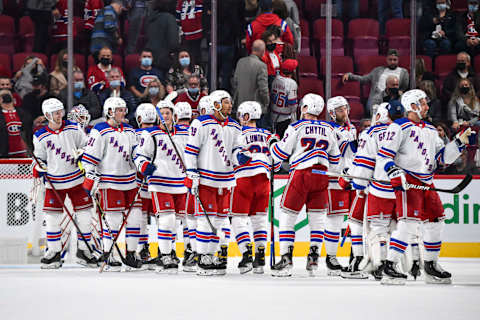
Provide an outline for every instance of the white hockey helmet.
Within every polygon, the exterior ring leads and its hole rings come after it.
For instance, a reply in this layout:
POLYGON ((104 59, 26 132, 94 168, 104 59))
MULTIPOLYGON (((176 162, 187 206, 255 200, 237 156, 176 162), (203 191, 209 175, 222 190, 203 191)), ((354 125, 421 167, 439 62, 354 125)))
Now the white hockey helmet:
POLYGON ((421 100, 427 98, 427 96, 424 91, 423 91, 419 89, 413 89, 404 93, 401 97, 401 103, 405 109, 406 113, 410 112, 414 112, 418 115, 420 119, 422 118, 421 113, 421 100), (412 104, 414 104, 418 107, 417 111, 412 108, 412 104))
POLYGON ((150 123, 148 124, 155 123, 157 120, 157 114, 154 105, 150 103, 142 103, 137 107, 136 112, 136 120, 139 127, 142 123, 150 123))
POLYGON ((379 105, 372 106, 373 110, 372 125, 381 124, 385 124, 389 122, 390 122, 389 113, 387 109, 388 103, 384 102, 379 105), (378 115, 378 120, 377 118, 378 115))
POLYGON ((214 109, 218 111, 219 110, 221 109, 222 101, 227 98, 231 101, 232 99, 230 95, 227 91, 223 90, 215 90, 217 91, 213 91, 210 95, 214 109), (220 108, 217 108, 215 105, 217 102, 220 106, 220 108))
POLYGON ((91 116, 85 106, 81 104, 75 106, 68 112, 67 117, 68 120, 78 123, 83 128, 84 128, 89 124, 91 117, 91 116))
POLYGON ((177 121, 182 119, 186 119, 191 120, 192 118, 192 109, 189 103, 187 102, 179 102, 175 104, 174 109, 174 114, 176 117, 177 121))
POLYGON ((258 102, 254 101, 246 101, 242 103, 241 103, 239 107, 238 108, 237 114, 239 118, 243 117, 246 113, 250 116, 249 120, 257 120, 261 118, 262 112, 261 106, 258 102))
POLYGON ((107 119, 113 117, 114 111, 118 108, 126 108, 128 113, 128 109, 126 103, 122 98, 118 97, 110 97, 106 99, 106 100, 103 107, 103 111, 104 115, 107 119), (110 112, 111 110, 112 114, 110 116, 110 112))
POLYGON ((56 98, 50 98, 43 101, 42 106, 42 111, 45 117, 49 120, 50 120, 49 115, 54 112, 60 110, 64 110, 64 106, 62 102, 56 98))
POLYGON ((311 93, 309 93, 304 96, 300 102, 300 109, 302 114, 308 113, 317 116, 319 116, 323 110, 325 105, 324 99, 319 95, 311 93), (307 107, 306 111, 304 111, 304 107, 307 107))
POLYGON ((336 109, 338 108, 346 105, 348 112, 350 108, 347 100, 342 96, 338 96, 328 99, 327 104, 327 110, 332 119, 336 120, 335 108, 336 109))
POLYGON ((198 105, 198 110, 200 115, 209 115, 213 114, 214 111, 213 106, 213 101, 211 97, 209 96, 205 96, 201 98, 198 105))
POLYGON ((159 109, 167 108, 171 109, 172 113, 174 112, 174 105, 171 101, 167 100, 163 100, 159 102, 158 103, 156 107, 159 109))

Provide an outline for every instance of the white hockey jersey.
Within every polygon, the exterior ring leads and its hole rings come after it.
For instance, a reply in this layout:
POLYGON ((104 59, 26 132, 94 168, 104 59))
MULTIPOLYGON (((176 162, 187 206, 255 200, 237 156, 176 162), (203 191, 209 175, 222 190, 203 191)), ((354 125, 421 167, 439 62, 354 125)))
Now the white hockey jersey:
POLYGON ((386 131, 384 139, 380 143, 380 148, 377 154, 377 162, 381 169, 386 171, 390 166, 394 164, 401 168, 407 173, 426 184, 431 184, 433 179, 433 173, 437 166, 437 162, 448 165, 454 162, 462 152, 463 147, 459 147, 454 140, 446 145, 441 140, 435 127, 425 122, 415 123, 406 118, 402 118, 393 122, 386 131))
MULTIPOLYGON (((234 168, 236 178, 249 177, 264 173, 270 178, 271 162, 270 152, 268 148, 267 139, 271 135, 270 131, 261 128, 244 126, 242 129, 242 133, 238 138, 238 145, 244 150, 251 152, 252 159, 248 163, 234 168)), ((281 162, 276 162, 275 165, 276 168, 280 167, 281 162)))
POLYGON ((311 167, 316 164, 320 164, 328 168, 334 169, 338 166, 340 158, 340 152, 337 143, 336 135, 333 127, 327 122, 319 120, 301 120, 289 125, 282 140, 272 145, 271 150, 272 155, 275 160, 280 162, 289 158, 290 172, 297 169, 303 169, 311 167))
MULTIPOLYGON (((376 165, 376 156, 378 152, 380 142, 384 140, 388 124, 380 124, 363 131, 360 135, 358 141, 358 148, 351 168, 348 173, 354 176, 369 178, 373 178, 377 180, 390 181, 385 171, 382 167, 376 165)), ((394 199, 395 195, 392 187, 390 183, 382 183, 357 179, 353 179, 352 185, 355 189, 362 190, 368 186, 369 193, 382 198, 394 199)))
POLYGON ((278 74, 272 83, 270 105, 273 112, 273 118, 274 122, 281 122, 291 118, 292 113, 296 113, 297 108, 298 104, 297 97, 297 92, 298 86, 295 80, 278 74))
POLYGON ((130 190, 137 187, 136 178, 136 169, 133 160, 135 156, 134 152, 137 144, 137 136, 134 129, 130 126, 126 124, 122 124, 117 128, 112 127, 105 121, 94 126, 91 131, 82 159, 82 164, 87 172, 96 172, 100 177, 99 189, 130 190))
MULTIPOLYGON (((341 156, 337 169, 340 174, 346 168, 351 168, 353 164, 353 160, 357 151, 357 131, 354 125, 348 124, 341 126, 334 122, 330 122, 336 133, 337 141, 341 156)), ((338 179, 335 177, 329 177, 329 189, 341 190, 341 188, 338 184, 338 179)))
POLYGON ((189 129, 189 135, 185 151, 185 164, 187 168, 187 172, 197 172, 200 176, 200 184, 218 188, 227 188, 235 186, 234 163, 233 152, 239 149, 238 142, 238 137, 241 133, 241 127, 237 122, 230 118, 222 123, 217 120, 211 115, 203 115, 194 120, 189 129))
MULTIPOLYGON (((74 157, 74 151, 83 147, 86 143, 87 137, 83 130, 79 129, 79 127, 76 123, 66 120, 59 130, 53 131, 47 126, 36 131, 33 137, 34 153, 36 157, 47 165, 47 176, 51 181, 56 189, 62 190, 71 188, 83 183, 84 177, 82 173, 78 167, 74 157)), ((46 188, 51 188, 50 184, 46 182, 46 188)))
POLYGON ((180 155, 181 159, 178 156, 168 136, 167 132, 163 130, 158 126, 154 126, 143 130, 141 134, 136 156, 135 163, 139 172, 146 161, 151 162, 156 166, 156 170, 147 179, 149 192, 158 192, 174 194, 186 193, 187 189, 184 185, 185 171, 182 162, 185 157, 184 151, 188 137, 188 130, 181 126, 175 126, 171 133, 172 139, 180 155))
MULTIPOLYGON (((151 195, 148 191, 148 183, 142 183, 144 182, 144 178, 141 172, 137 171, 136 181, 137 183, 137 187, 141 188, 140 194, 140 198, 147 199, 151 199, 151 195)), ((146 130, 146 128, 139 128, 135 130, 135 131, 137 135, 137 146, 135 150, 136 157, 133 162, 136 163, 136 159, 137 159, 138 155, 136 151, 138 149, 138 145, 142 131, 146 130)))

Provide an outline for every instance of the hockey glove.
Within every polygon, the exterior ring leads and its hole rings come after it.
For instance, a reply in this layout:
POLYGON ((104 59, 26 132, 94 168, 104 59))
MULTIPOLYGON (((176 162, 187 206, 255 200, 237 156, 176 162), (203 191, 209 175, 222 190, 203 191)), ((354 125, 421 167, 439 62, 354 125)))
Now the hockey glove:
POLYGON ((270 147, 273 143, 280 141, 280 137, 279 135, 275 133, 276 134, 271 134, 267 137, 267 141, 266 141, 268 146, 270 147))
MULTIPOLYGON (((351 179, 342 177, 341 177, 338 178, 338 183, 340 187, 344 190, 351 190, 352 188, 351 183, 351 179)), ((342 174, 347 175, 348 173, 348 168, 344 168, 342 171, 342 174)))
POLYGON ((189 189, 190 193, 194 195, 198 194, 199 180, 200 176, 196 173, 187 173, 187 175, 184 180, 184 182, 185 186, 189 189))
POLYGON ((40 178, 44 177, 47 171, 47 166, 43 162, 39 161, 39 165, 38 163, 33 166, 32 170, 32 174, 34 178, 40 178))
POLYGON ((390 179, 392 186, 394 190, 402 191, 406 191, 407 187, 405 173, 403 170, 395 165, 392 165, 387 171, 388 176, 390 179))
POLYGON ((141 173, 142 173, 144 177, 151 176, 154 172, 156 170, 156 166, 147 161, 145 161, 142 166, 141 169, 141 173))
POLYGON ((252 159, 249 152, 238 152, 236 156, 237 156, 237 160, 240 166, 245 164, 249 162, 252 159))
POLYGON ((472 131, 470 127, 458 133, 455 137, 456 141, 458 145, 465 145, 469 144, 469 136, 476 133, 474 132, 476 131, 472 131))
POLYGON ((96 192, 98 188, 98 184, 100 179, 95 173, 86 173, 84 181, 82 185, 83 188, 87 194, 88 195, 92 197, 96 192))

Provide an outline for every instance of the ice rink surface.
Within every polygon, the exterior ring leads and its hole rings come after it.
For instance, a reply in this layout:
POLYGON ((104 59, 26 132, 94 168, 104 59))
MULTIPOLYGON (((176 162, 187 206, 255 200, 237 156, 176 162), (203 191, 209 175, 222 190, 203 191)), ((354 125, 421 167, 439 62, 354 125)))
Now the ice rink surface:
MULTIPOLYGON (((441 265, 453 274, 453 285, 426 285, 422 277, 418 281, 409 280, 405 286, 384 286, 374 280, 347 280, 336 277, 326 277, 323 257, 316 277, 310 277, 305 270, 305 258, 294 258, 294 275, 290 278, 273 278, 268 269, 265 275, 240 275, 236 266, 240 258, 229 258, 229 272, 226 276, 200 277, 179 271, 177 275, 160 274, 150 271, 111 273, 105 272, 100 274, 97 269, 85 269, 69 263, 58 270, 40 270, 38 265, 9 266, 0 264, 0 320, 75 319, 89 320, 132 319, 269 319, 400 319, 404 320, 423 319, 480 319, 480 259, 441 259, 441 265)), ((346 264, 346 260, 340 259, 341 263, 346 264)))

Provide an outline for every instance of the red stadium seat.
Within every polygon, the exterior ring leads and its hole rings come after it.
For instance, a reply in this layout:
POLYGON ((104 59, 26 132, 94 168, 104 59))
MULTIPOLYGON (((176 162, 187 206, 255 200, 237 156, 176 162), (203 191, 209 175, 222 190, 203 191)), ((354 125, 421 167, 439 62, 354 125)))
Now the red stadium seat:
POLYGON ((311 77, 318 78, 318 73, 317 62, 315 58, 316 57, 308 56, 300 56, 298 57, 299 67, 299 73, 300 77, 311 77))
POLYGON ((310 38, 301 36, 301 46, 299 54, 299 56, 312 56, 311 51, 310 38))
POLYGON ((359 82, 355 81, 355 82, 350 81, 343 84, 341 78, 332 78, 331 88, 331 92, 332 96, 344 96, 347 100, 356 102, 361 103, 360 94, 361 94, 359 82))
MULTIPOLYGON (((340 19, 332 19, 332 55, 339 56, 344 56, 344 52, 343 35, 344 37, 343 23, 340 19)), ((326 30, 326 19, 316 19, 313 25, 313 36, 315 40, 315 45, 318 53, 319 50, 321 56, 325 55, 326 46, 325 42, 326 30)))
POLYGON ((374 55, 378 55, 379 45, 378 47, 379 31, 379 24, 377 20, 371 19, 353 19, 349 22, 348 33, 348 38, 351 43, 353 50, 353 56, 369 55, 370 56, 374 55))
POLYGON ((41 59, 43 63, 47 69, 48 71, 48 59, 46 55, 41 53, 29 52, 20 52, 22 53, 17 53, 12 56, 13 64, 13 72, 15 72, 19 71, 22 67, 24 63, 25 58, 29 56, 35 56, 41 59))
POLYGON ((473 66, 476 73, 480 73, 480 56, 476 56, 474 59, 474 61, 473 66))
MULTIPOLYGON (((410 56, 403 56, 399 57, 399 66, 405 68, 410 72, 410 56)), ((425 65, 427 71, 432 72, 432 59, 430 56, 422 55, 417 55, 417 58, 423 58, 425 65)))
POLYGON ((398 49, 399 55, 410 55, 410 19, 396 19, 391 19, 386 22, 386 37, 388 41, 388 48, 398 49))
POLYGON ((301 33, 302 37, 310 37, 310 25, 308 21, 309 20, 304 19, 300 19, 300 23, 301 33))
POLYGON ((321 10, 322 6, 325 2, 325 0, 304 0, 304 9, 305 15, 308 19, 312 21, 320 17, 321 17, 321 10))
POLYGON ((359 121, 365 117, 365 109, 363 105, 363 104, 353 100, 349 100, 350 110, 349 116, 350 120, 355 121, 359 121))
MULTIPOLYGON (((88 70, 86 70, 85 56, 81 54, 75 53, 74 56, 75 61, 75 65, 79 67, 84 73, 88 70)), ((54 54, 50 56, 50 69, 52 72, 55 67, 57 56, 57 54, 54 54)))
POLYGON ((24 16, 20 18, 19 23, 19 39, 20 43, 19 48, 25 52, 32 52, 33 50, 34 35, 35 31, 34 25, 30 17, 28 16, 24 16))
POLYGON ((456 55, 454 54, 451 54, 447 55, 441 55, 436 57, 435 62, 435 74, 442 80, 455 68, 456 64, 456 55))
POLYGON ((140 55, 138 54, 130 54, 125 57, 125 73, 128 74, 134 68, 139 66, 139 59, 140 55))
POLYGON ((324 90, 323 81, 318 79, 312 78, 301 78, 299 81, 298 93, 298 97, 299 99, 303 98, 304 95, 308 93, 314 93, 319 95, 324 96, 324 90))
POLYGON ((11 58, 9 54, 0 53, 0 69, 1 69, 7 72, 6 76, 10 77, 12 76, 11 63, 11 58))
MULTIPOLYGON (((350 72, 354 73, 353 65, 353 61, 351 57, 349 56, 332 56, 332 77, 341 77, 346 73, 350 72)), ((322 78, 325 74, 326 68, 326 57, 322 57, 320 63, 320 67, 322 78)))
POLYGON ((382 66, 386 65, 386 57, 384 56, 360 56, 355 58, 356 66, 356 73, 360 75, 365 75, 371 72, 375 67, 382 66))
POLYGON ((5 15, 0 15, 0 52, 2 53, 13 54, 15 51, 15 25, 14 20, 12 17, 5 15))

